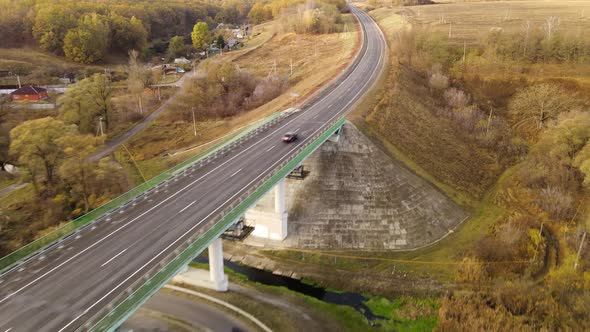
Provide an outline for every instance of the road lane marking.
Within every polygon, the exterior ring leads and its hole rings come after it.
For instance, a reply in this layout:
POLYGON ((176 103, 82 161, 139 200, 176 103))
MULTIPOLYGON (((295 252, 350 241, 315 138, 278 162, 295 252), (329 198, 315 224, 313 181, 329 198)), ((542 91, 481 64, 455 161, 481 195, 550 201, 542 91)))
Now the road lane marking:
MULTIPOLYGON (((217 170, 261 143, 269 137, 275 134, 280 130, 299 118, 295 117, 281 126, 271 133, 263 138, 259 141, 222 163, 199 178, 180 189, 162 201, 130 221, 89 246, 68 259, 32 281, 0 300, 0 304, 4 303, 7 300, 18 293, 46 276, 94 247, 121 230, 122 229, 128 226, 177 195, 217 170)), ((148 199, 147 194, 145 194, 143 199, 148 199)), ((78 232, 76 239, 81 237, 78 232)), ((72 247, 67 250, 74 249, 72 247)))
MULTIPOLYGON (((123 225, 88 247, 79 252, 75 255, 14 292, 8 295, 0 301, 0 304, 34 283, 38 281, 67 263, 91 249, 122 229, 130 225, 137 220, 185 190, 226 164, 263 142, 269 137, 300 117, 295 117, 268 135, 220 165, 193 182, 182 188, 164 200, 132 220, 128 223, 123 225)), ((326 123, 338 116, 362 93, 365 88, 372 81, 368 80, 352 99, 342 109, 331 117, 326 123)), ((383 59, 380 57, 370 77, 372 78, 377 70, 378 70, 383 59)), ((333 95, 333 93, 338 89, 334 89, 314 105, 316 105, 323 100, 333 95)), ((348 77, 352 76, 362 66, 358 65, 348 75, 348 77)), ((293 152, 290 150, 281 160, 293 152)), ((323 128, 320 126, 314 133, 323 128)), ((82 316, 83 314, 76 318, 76 319, 82 316)), ((383 53, 382 48, 380 53, 383 53)))
MULTIPOLYGON (((228 199, 217 207, 217 208, 202 219, 165 248, 162 250, 146 263, 115 287, 85 310, 84 312, 75 318, 62 328, 59 332, 63 331, 82 316, 90 311, 95 306, 123 285, 136 274, 142 270, 153 261, 165 252, 201 224, 225 206, 229 202, 244 191, 247 188, 254 183, 271 170, 284 159, 290 155, 298 147, 295 146, 290 150, 277 161, 242 188, 228 199)), ((318 131, 323 128, 319 127, 315 132, 318 131)))
MULTIPOLYGON (((271 170, 284 159, 290 155, 298 146, 295 146, 290 150, 277 161, 251 181, 223 203, 193 226, 164 249, 157 254, 150 260, 101 298, 85 310, 83 314, 77 317, 60 330, 60 332, 72 324, 84 314, 90 311, 95 306, 125 283, 136 274, 142 270, 154 260, 165 252, 177 242, 188 234, 214 214, 242 192, 244 190, 254 183, 261 177, 271 170)), ((370 81, 369 79, 359 91, 344 108, 329 119, 327 123, 336 117, 341 113, 354 101, 367 85, 370 81)), ((302 143, 313 137, 313 135, 322 129, 322 126, 314 131, 312 135, 305 139, 302 143)), ((371 79, 374 75, 376 70, 380 66, 376 66, 373 71, 370 77, 371 79)), ((382 62, 379 58, 378 65, 382 62)))
POLYGON ((296 130, 295 128, 295 133, 299 131, 300 129, 300 128, 299 126, 296 130))
POLYGON ((123 250, 117 254, 107 261, 100 266, 103 267, 112 261, 129 249, 130 248, 127 248, 123 250))
POLYGON ((230 178, 234 176, 243 170, 241 169, 239 169, 239 170, 235 172, 231 175, 230 174, 230 178))
POLYGON ((266 152, 268 152, 275 148, 276 146, 277 145, 273 145, 273 146, 266 150, 266 152))
POLYGON ((177 215, 181 213, 197 202, 198 201, 194 201, 179 211, 177 215))
POLYGON ((14 328, 10 327, 12 328, 9 328, 3 332, 8 332, 12 330, 14 328))

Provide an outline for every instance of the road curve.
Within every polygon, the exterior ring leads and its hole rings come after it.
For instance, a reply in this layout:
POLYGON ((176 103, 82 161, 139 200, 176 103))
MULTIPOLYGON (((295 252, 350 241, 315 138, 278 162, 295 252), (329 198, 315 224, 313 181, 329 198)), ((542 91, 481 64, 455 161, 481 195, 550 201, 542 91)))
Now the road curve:
POLYGON ((236 332, 234 331, 246 332, 251 330, 248 326, 231 315, 216 307, 207 303, 202 302, 200 298, 191 298, 180 294, 176 294, 166 290, 161 290, 153 296, 126 322, 121 327, 136 331, 162 331, 161 320, 157 316, 170 318, 188 325, 194 329, 199 330, 221 332, 236 332))
POLYGON ((386 58, 386 44, 382 33, 372 19, 362 11, 352 8, 363 28, 364 41, 358 57, 342 76, 304 106, 302 111, 285 118, 274 126, 205 165, 176 178, 160 190, 151 192, 115 213, 101 219, 77 234, 0 276, 0 332, 43 331, 70 331, 89 328, 84 324, 114 299, 124 295, 127 289, 189 238, 206 232, 217 220, 219 213, 266 175, 274 173, 281 162, 294 154, 298 147, 322 129, 324 124, 342 116, 367 92, 378 78, 386 58), (281 135, 287 131, 298 131, 301 139, 291 144, 281 143, 281 135))

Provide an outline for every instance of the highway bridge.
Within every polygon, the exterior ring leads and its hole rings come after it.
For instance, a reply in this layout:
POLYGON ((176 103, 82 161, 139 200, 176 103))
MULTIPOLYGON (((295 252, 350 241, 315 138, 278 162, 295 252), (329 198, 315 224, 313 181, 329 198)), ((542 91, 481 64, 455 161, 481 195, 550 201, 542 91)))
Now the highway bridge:
POLYGON ((118 326, 197 255, 209 246, 212 253, 221 251, 220 235, 263 195, 270 190, 336 131, 343 124, 344 116, 377 80, 386 59, 386 44, 382 33, 372 19, 362 11, 352 8, 363 30, 363 45, 353 63, 334 81, 295 112, 277 118, 206 158, 179 170, 174 176, 147 192, 138 195, 125 204, 100 216, 84 227, 9 266, 0 277, 0 332, 41 331, 112 330, 118 326), (290 144, 281 143, 281 136, 289 130, 300 133, 300 139, 290 144))

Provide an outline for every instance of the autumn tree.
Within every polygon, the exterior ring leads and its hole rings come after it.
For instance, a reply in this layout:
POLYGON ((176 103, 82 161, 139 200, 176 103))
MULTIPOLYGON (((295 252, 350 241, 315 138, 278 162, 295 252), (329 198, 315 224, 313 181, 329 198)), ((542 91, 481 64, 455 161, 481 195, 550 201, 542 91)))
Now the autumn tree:
POLYGON ((126 52, 126 53, 132 50, 141 50, 147 46, 147 36, 148 34, 141 20, 133 16, 129 19, 113 13, 109 18, 111 29, 110 33, 111 33, 110 39, 112 40, 112 47, 120 51, 126 52))
POLYGON ((248 18, 252 24, 259 24, 261 23, 272 19, 272 11, 265 6, 262 2, 258 1, 253 6, 248 14, 248 18))
POLYGON ((580 102, 577 96, 555 84, 543 83, 527 87, 516 93, 509 102, 509 110, 515 115, 521 119, 521 122, 532 120, 536 122, 540 128, 545 126, 548 120, 555 119, 561 113, 575 109, 579 106, 580 102))
POLYGON ((206 49, 211 42, 211 35, 207 23, 203 22, 197 22, 194 26, 191 35, 193 45, 196 49, 201 50, 206 49))
POLYGON ((137 103, 139 113, 143 113, 142 95, 145 88, 149 87, 152 82, 152 73, 151 69, 147 66, 141 63, 139 59, 139 54, 136 50, 129 51, 129 64, 127 68, 128 76, 127 83, 129 92, 130 92, 137 98, 138 104, 137 103))
POLYGON ((10 153, 18 158, 18 162, 26 167, 30 173, 32 180, 36 185, 43 180, 49 187, 53 187, 56 182, 56 168, 65 156, 63 150, 56 141, 60 138, 65 135, 77 133, 77 128, 73 125, 67 125, 63 122, 50 117, 26 121, 11 130, 10 135, 10 153))
POLYGON ((82 201, 84 206, 84 212, 88 212, 91 208, 90 197, 92 193, 91 182, 91 178, 97 165, 93 163, 86 162, 87 157, 96 150, 97 146, 103 143, 104 139, 99 137, 95 137, 90 135, 66 135, 61 137, 56 140, 57 145, 63 150, 65 159, 59 167, 59 174, 64 182, 67 186, 67 192, 74 196, 73 199, 77 201, 82 201))
POLYGON ((100 16, 96 14, 83 16, 77 28, 70 30, 65 36, 63 49, 66 57, 73 61, 86 64, 94 63, 102 59, 106 52, 109 42, 109 27, 106 21, 100 16))
POLYGON ((43 49, 58 54, 62 54, 65 37, 69 30, 76 26, 76 21, 73 17, 72 12, 63 6, 55 5, 46 5, 41 8, 37 14, 35 20, 35 24, 33 28, 33 35, 43 49))
POLYGON ((171 57, 175 57, 185 53, 186 49, 185 39, 181 36, 175 36, 173 37, 172 37, 169 43, 168 50, 168 55, 171 57))
POLYGON ((88 97, 88 90, 90 79, 86 79, 70 86, 63 95, 59 97, 58 101, 59 107, 59 119, 68 124, 74 124, 79 128, 80 132, 88 133, 92 132, 95 126, 96 113, 95 105, 88 97))
POLYGON ((75 84, 68 89, 64 95, 59 98, 59 119, 68 124, 76 124, 82 133, 90 133, 95 132, 100 116, 105 123, 105 130, 108 129, 111 109, 112 108, 111 101, 113 90, 112 82, 107 74, 96 74, 75 84))

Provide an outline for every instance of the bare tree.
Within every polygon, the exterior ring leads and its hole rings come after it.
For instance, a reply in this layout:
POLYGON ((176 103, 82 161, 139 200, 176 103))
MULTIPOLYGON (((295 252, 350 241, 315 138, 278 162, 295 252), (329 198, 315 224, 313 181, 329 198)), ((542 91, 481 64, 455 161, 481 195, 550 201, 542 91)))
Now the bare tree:
POLYGON ((543 31, 545 32, 547 39, 551 39, 554 33, 556 33, 559 28, 560 24, 560 18, 556 16, 548 16, 545 20, 545 21, 543 25, 543 31))
POLYGON ((554 84, 543 83, 531 86, 524 89, 514 95, 509 104, 509 110, 523 117, 523 121, 532 119, 536 119, 539 127, 543 127, 548 120, 556 118, 560 113, 574 109, 580 104, 579 100, 577 96, 554 84))
POLYGON ((526 56, 527 50, 529 42, 530 34, 532 28, 532 24, 530 20, 525 21, 522 25, 524 32, 523 52, 523 56, 527 57, 526 56))
POLYGON ((153 81, 153 75, 151 69, 147 66, 141 63, 139 59, 139 54, 136 50, 129 51, 129 64, 126 69, 128 73, 128 80, 127 78, 128 89, 137 99, 138 112, 143 114, 143 109, 142 96, 144 89, 150 86, 153 81))

